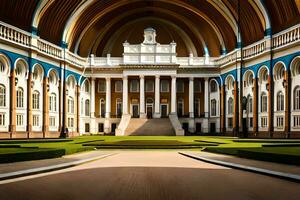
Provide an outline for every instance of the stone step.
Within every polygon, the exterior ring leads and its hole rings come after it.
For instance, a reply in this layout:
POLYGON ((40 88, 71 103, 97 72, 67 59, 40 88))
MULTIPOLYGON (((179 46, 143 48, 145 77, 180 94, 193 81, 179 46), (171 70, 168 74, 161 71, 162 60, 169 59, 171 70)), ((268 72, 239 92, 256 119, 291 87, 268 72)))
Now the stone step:
POLYGON ((168 136, 175 135, 175 132, 169 119, 139 119, 131 118, 129 124, 125 131, 125 135, 145 136, 168 136))

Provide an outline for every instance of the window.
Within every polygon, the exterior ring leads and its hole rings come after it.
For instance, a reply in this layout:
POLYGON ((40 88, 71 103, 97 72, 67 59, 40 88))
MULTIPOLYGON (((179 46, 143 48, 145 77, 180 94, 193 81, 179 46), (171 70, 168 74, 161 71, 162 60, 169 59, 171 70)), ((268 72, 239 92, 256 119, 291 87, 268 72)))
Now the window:
POLYGON ((148 92, 154 92, 154 81, 152 80, 146 80, 146 84, 145 91, 148 92))
POLYGON ((233 114, 233 108, 234 110, 233 103, 233 99, 231 96, 228 100, 228 114, 233 114))
POLYGON ((4 64, 0 59, 0 72, 5 72, 6 69, 4 64))
POLYGON ((56 123, 56 118, 52 116, 50 116, 49 119, 49 126, 51 127, 55 127, 56 123))
POLYGON ((178 99, 177 111, 178 117, 182 117, 184 114, 184 100, 182 99, 178 99))
POLYGON ((215 80, 212 80, 210 86, 210 91, 213 92, 217 92, 217 84, 215 80))
POLYGON ((34 91, 32 97, 32 108, 35 109, 40 109, 39 101, 40 99, 40 95, 38 91, 34 91))
POLYGON ((232 77, 230 76, 227 81, 227 90, 231 90, 234 89, 234 81, 232 77))
POLYGON ((5 107, 6 105, 6 89, 4 85, 0 85, 0 107, 5 107))
POLYGON ((268 111, 268 107, 267 109, 268 105, 268 98, 266 94, 267 93, 262 93, 261 96, 261 112, 267 112, 268 111))
POLYGON ((85 100, 85 116, 89 116, 90 114, 90 101, 89 100, 85 100))
POLYGON ((169 92, 169 81, 167 80, 161 80, 161 92, 169 92))
POLYGON ((51 71, 49 77, 49 83, 55 85, 57 84, 57 77, 55 72, 53 71, 51 71))
POLYGON ((17 76, 21 76, 25 75, 25 66, 21 63, 20 62, 18 63, 17 64, 15 71, 15 72, 17 76))
POLYGON ((56 94, 55 93, 51 93, 49 97, 49 111, 54 112, 58 111, 57 110, 57 105, 56 101, 57 103, 56 94))
POLYGON ((199 80, 195 80, 194 83, 194 92, 196 93, 200 93, 201 91, 201 81, 199 80))
POLYGON ((5 126, 5 114, 4 113, 0 113, 0 126, 5 126))
POLYGON ((33 115, 33 126, 39 126, 39 115, 33 115))
POLYGON ((73 128, 74 126, 74 118, 70 117, 68 119, 68 126, 69 128, 73 128))
POLYGON ((130 83, 130 92, 139 92, 139 81, 137 80, 131 80, 130 83))
POLYGON ((87 81, 85 81, 84 87, 84 91, 87 93, 89 93, 90 89, 89 86, 89 82, 87 81))
POLYGON ((279 80, 283 78, 284 76, 285 71, 284 66, 280 63, 278 67, 277 66, 277 70, 275 70, 275 74, 276 72, 275 76, 275 80, 279 80))
POLYGON ((104 80, 99 80, 98 85, 98 93, 101 93, 106 92, 106 81, 104 80))
POLYGON ((74 100, 71 96, 70 98, 69 96, 67 105, 68 111, 69 114, 74 114, 74 100))
POLYGON ((233 118, 229 117, 231 118, 228 118, 227 125, 228 128, 232 128, 233 126, 233 118))
POLYGON ((266 67, 265 67, 261 69, 260 74, 260 79, 259 77, 260 82, 264 82, 268 81, 268 71, 266 67))
POLYGON ((253 73, 249 71, 249 73, 248 71, 245 77, 244 86, 245 87, 249 87, 253 85, 253 73))
POLYGON ((118 98, 116 101, 116 115, 117 117, 121 117, 122 113, 122 100, 118 98))
POLYGON ((261 117, 261 127, 265 128, 265 126, 266 128, 268 124, 267 120, 267 117, 261 117))
POLYGON ((217 103, 215 99, 212 99, 211 102, 211 116, 216 116, 217 114, 217 103))
POLYGON ((198 97, 196 100, 195 98, 194 107, 194 113, 195 117, 200 117, 200 100, 198 97))
POLYGON ((293 127, 296 128, 300 128, 300 116, 298 115, 294 116, 293 117, 293 127))
POLYGON ((182 81, 177 81, 176 85, 177 83, 176 89, 177 87, 177 92, 179 93, 183 93, 184 91, 184 82, 182 81))
POLYGON ((122 92, 122 81, 118 80, 120 81, 116 81, 115 84, 115 92, 122 92))
POLYGON ((248 113, 252 113, 253 111, 253 98, 250 96, 248 96, 248 104, 247 109, 248 113))
POLYGON ((33 80, 40 81, 42 80, 42 70, 40 66, 38 64, 34 69, 33 74, 32 72, 33 78, 33 80))
POLYGON ((68 80, 67 84, 68 86, 68 88, 73 89, 74 89, 75 85, 75 81, 72 75, 68 80))
POLYGON ((277 111, 284 111, 284 96, 283 92, 279 91, 281 92, 278 92, 277 97, 277 111))
POLYGON ((300 110, 300 86, 298 86, 294 91, 294 110, 300 110))
POLYGON ((19 87, 17 90, 17 108, 23 108, 24 106, 24 94, 23 89, 19 87))
POLYGON ((282 116, 277 116, 276 118, 276 122, 277 128, 283 128, 284 124, 284 117, 282 116))
POLYGON ((84 114, 84 107, 83 100, 82 98, 80 104, 81 102, 80 106, 81 104, 81 114, 84 114))
POLYGON ((19 126, 23 126, 24 120, 23 122, 24 118, 23 114, 18 114, 16 115, 17 121, 16 123, 18 123, 15 125, 19 126))
POLYGON ((100 99, 100 117, 103 117, 101 118, 105 117, 105 115, 106 109, 105 111, 106 107, 105 109, 106 104, 105 106, 105 100, 104 99, 100 99))
POLYGON ((253 117, 249 117, 249 127, 252 128, 253 128, 253 117))

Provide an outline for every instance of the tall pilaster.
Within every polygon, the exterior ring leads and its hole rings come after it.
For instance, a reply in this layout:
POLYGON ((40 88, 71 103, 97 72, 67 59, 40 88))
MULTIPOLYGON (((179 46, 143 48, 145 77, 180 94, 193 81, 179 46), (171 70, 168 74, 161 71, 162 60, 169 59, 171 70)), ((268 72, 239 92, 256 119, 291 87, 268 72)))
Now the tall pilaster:
POLYGON ((284 83, 285 97, 284 103, 285 107, 285 114, 284 127, 284 131, 286 135, 287 138, 290 137, 290 125, 291 116, 290 118, 291 102, 291 87, 290 76, 289 71, 285 71, 284 83))
POLYGON ((189 119, 190 117, 189 122, 189 132, 195 133, 193 132, 195 132, 195 128, 194 111, 194 79, 195 78, 191 77, 189 79, 189 119))
POLYGON ((90 131, 93 135, 94 134, 96 133, 96 129, 95 114, 95 80, 93 77, 91 80, 91 86, 90 107, 91 120, 90 123, 90 131))
POLYGON ((209 131, 209 90, 208 92, 209 88, 209 78, 205 78, 204 87, 204 108, 205 118, 203 120, 203 131, 204 133, 208 133, 209 131))
POLYGON ((111 112, 111 80, 108 76, 106 79, 106 109, 104 125, 104 132, 106 133, 110 133, 111 129, 110 131, 110 122, 109 120, 111 112))
POLYGON ((143 75, 140 75, 140 118, 146 118, 145 105, 145 79, 143 75))
POLYGON ((159 118, 161 117, 160 108, 160 77, 161 76, 157 75, 155 77, 155 103, 154 118, 159 118))
POLYGON ((125 76, 123 78, 123 114, 126 115, 128 114, 128 78, 129 77, 125 76))
POLYGON ((30 135, 32 131, 33 120, 32 117, 32 89, 33 85, 32 78, 32 74, 31 72, 28 76, 27 89, 28 87, 28 99, 27 103, 28 107, 27 112, 27 130, 28 138, 30 138, 30 135))
POLYGON ((176 76, 172 76, 171 85, 171 114, 176 114, 176 76))

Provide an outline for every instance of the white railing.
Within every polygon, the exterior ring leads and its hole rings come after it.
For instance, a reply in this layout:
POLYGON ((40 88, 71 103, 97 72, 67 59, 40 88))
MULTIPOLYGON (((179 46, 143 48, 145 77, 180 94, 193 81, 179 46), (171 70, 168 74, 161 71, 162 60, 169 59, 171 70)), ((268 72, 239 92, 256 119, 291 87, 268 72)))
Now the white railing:
POLYGON ((243 49, 243 58, 245 59, 249 58, 254 57, 264 52, 265 52, 267 44, 267 42, 265 38, 264 40, 260 41, 257 42, 248 46, 243 49))
POLYGON ((237 58, 237 50, 235 50, 231 52, 226 55, 219 57, 221 58, 216 59, 215 64, 220 65, 220 66, 235 62, 237 58))
POLYGON ((62 53, 63 51, 61 47, 58 47, 58 46, 46 41, 42 39, 38 39, 37 44, 37 46, 38 50, 56 58, 62 58, 62 53))
POLYGON ((0 22, 0 38, 4 39, 4 40, 19 44, 23 46, 25 46, 29 47, 31 42, 31 38, 30 34, 22 30, 7 24, 2 22, 0 22))
POLYGON ((82 66, 87 66, 88 64, 88 58, 86 58, 80 57, 80 56, 73 53, 67 50, 66 53, 66 60, 75 65, 82 66))
POLYGON ((292 27, 288 29, 276 34, 273 36, 272 45, 274 49, 293 43, 300 40, 300 26, 299 24, 297 25, 292 27))

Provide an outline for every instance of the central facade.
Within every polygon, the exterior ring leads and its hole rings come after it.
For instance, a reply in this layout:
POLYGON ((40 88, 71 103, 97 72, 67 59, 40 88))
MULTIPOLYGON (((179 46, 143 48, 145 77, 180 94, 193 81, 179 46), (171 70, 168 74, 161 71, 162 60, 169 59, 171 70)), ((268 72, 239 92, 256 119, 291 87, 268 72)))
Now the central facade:
MULTIPOLYGON (((160 44, 156 42, 156 31, 152 28, 146 28, 144 31, 144 41, 140 44, 129 44, 127 41, 123 43, 124 50, 123 57, 119 58, 107 56, 106 58, 95 58, 91 55, 90 66, 86 68, 86 79, 83 84, 87 88, 91 87, 91 90, 87 89, 85 93, 81 94, 81 106, 84 107, 89 103, 89 99, 92 104, 90 112, 87 109, 85 115, 81 117, 81 128, 80 133, 90 132, 95 133, 101 132, 108 133, 114 132, 118 135, 124 135, 132 122, 139 123, 134 118, 148 119, 148 124, 151 119, 164 118, 168 118, 176 135, 184 135, 184 131, 195 132, 219 132, 220 127, 219 112, 219 87, 218 80, 212 77, 218 77, 218 68, 210 64, 209 57, 195 58, 191 53, 189 58, 176 56, 176 43, 172 42, 169 44, 160 44), (209 106, 209 98, 211 103, 211 118, 208 120, 209 106)), ((142 119, 140 124, 135 126, 143 126, 142 119)), ((155 127, 151 130, 155 132, 155 127)))

